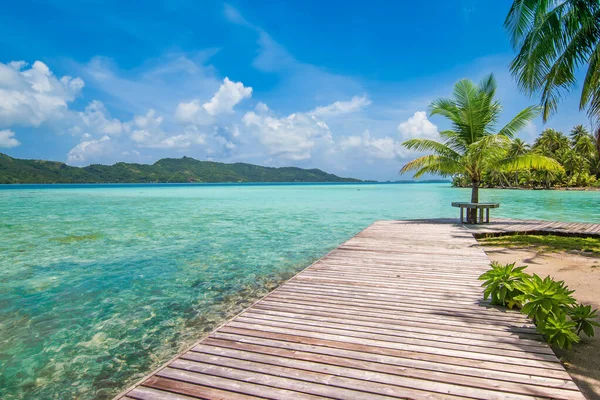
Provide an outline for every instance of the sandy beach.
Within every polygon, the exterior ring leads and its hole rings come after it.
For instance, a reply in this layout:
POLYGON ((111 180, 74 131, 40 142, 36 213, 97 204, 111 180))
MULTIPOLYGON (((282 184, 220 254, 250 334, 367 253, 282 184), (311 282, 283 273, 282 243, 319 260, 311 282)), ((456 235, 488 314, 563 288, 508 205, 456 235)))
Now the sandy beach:
MULTIPOLYGON (((484 248, 490 259, 503 263, 511 263, 516 261, 518 265, 528 265, 527 272, 537 274, 543 277, 549 275, 558 280, 564 280, 571 290, 575 290, 574 297, 580 302, 591 305, 595 308, 600 308, 600 257, 585 256, 580 254, 563 252, 547 252, 529 248, 508 248, 484 245, 484 248)), ((596 328, 596 337, 591 338, 583 337, 581 342, 568 351, 554 349, 577 384, 588 399, 600 399, 600 329, 596 328)))

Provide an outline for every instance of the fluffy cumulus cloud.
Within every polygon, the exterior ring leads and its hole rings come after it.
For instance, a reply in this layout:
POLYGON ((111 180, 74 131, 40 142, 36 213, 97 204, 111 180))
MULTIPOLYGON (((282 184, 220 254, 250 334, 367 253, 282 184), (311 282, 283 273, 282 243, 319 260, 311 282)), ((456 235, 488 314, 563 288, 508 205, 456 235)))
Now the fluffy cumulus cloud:
POLYGON ((326 146, 333 143, 331 132, 327 124, 310 113, 294 113, 282 118, 277 117, 261 102, 255 111, 247 112, 242 119, 243 124, 257 136, 260 143, 266 148, 269 155, 285 160, 299 161, 311 158, 311 153, 317 146, 326 146))
POLYGON ((84 135, 81 142, 69 151, 67 155, 67 161, 72 164, 80 164, 96 160, 110 152, 113 147, 110 137, 106 135, 98 139, 90 139, 90 135, 84 135))
POLYGON ((102 102, 95 100, 88 104, 83 112, 78 112, 81 123, 74 127, 73 132, 76 133, 83 131, 109 135, 119 135, 127 130, 127 126, 117 119, 109 117, 109 114, 102 102))
POLYGON ((7 129, 5 130, 0 130, 0 148, 12 148, 20 145, 21 144, 15 137, 14 138, 15 134, 13 131, 7 129))
POLYGON ((51 72, 47 65, 40 61, 35 61, 30 67, 23 60, 6 64, 0 63, 0 126, 22 125, 27 126, 37 126, 49 120, 57 120, 64 116, 68 108, 68 103, 73 101, 84 86, 84 82, 79 78, 73 78, 69 76, 57 77, 51 72))
POLYGON ((371 101, 365 96, 355 96, 349 101, 337 101, 329 105, 325 106, 318 107, 311 113, 314 115, 320 117, 336 116, 339 115, 356 112, 367 106, 371 104, 371 101))
POLYGON ((244 99, 250 97, 252 93, 252 87, 246 87, 240 82, 232 82, 226 76, 222 85, 209 102, 204 104, 203 107, 207 112, 209 114, 214 116, 223 113, 229 113, 233 112, 233 107, 244 99))
POLYGON ((185 123, 199 125, 213 123, 213 117, 223 114, 228 114, 233 113, 234 107, 244 99, 251 97, 253 88, 244 86, 242 82, 234 82, 225 77, 218 90, 210 100, 202 104, 199 99, 195 99, 189 102, 182 102, 178 104, 175 114, 176 118, 180 123, 185 123))
POLYGON ((407 120, 399 124, 398 127, 399 132, 405 140, 416 138, 436 139, 438 136, 438 130, 437 126, 429 121, 425 111, 417 111, 407 120))
POLYGON ((367 130, 360 136, 349 136, 340 140, 339 146, 342 151, 361 157, 366 157, 370 159, 395 159, 403 156, 401 143, 397 141, 393 138, 388 136, 379 138, 372 137, 371 133, 367 130))

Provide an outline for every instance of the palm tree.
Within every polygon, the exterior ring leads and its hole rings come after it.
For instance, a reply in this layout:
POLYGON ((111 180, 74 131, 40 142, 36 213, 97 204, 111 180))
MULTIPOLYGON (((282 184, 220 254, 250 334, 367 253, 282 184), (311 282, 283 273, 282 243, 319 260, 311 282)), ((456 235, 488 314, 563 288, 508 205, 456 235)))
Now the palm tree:
MULTIPOLYGON (((510 34, 513 46, 518 52, 510 67, 512 72, 517 78, 519 86, 525 91, 531 94, 540 93, 544 122, 556 110, 561 97, 575 87, 577 70, 587 66, 580 99, 580 110, 587 109, 588 115, 597 123, 600 119, 600 2, 596 0, 514 0, 504 24, 510 34)), ((598 145, 600 149, 600 135, 598 145)))
POLYGON ((569 149, 563 153, 560 162, 564 167, 566 171, 568 177, 572 177, 575 173, 589 172, 590 161, 579 153, 573 149, 569 149))
MULTIPOLYGON (((526 142, 519 138, 514 138, 510 144, 507 154, 508 157, 511 158, 522 156, 528 154, 530 150, 530 145, 526 143, 526 142)), ((515 186, 519 186, 519 172, 517 169, 515 172, 515 186)))
POLYGON ((575 144, 582 139, 585 138, 591 137, 586 128, 582 125, 575 125, 571 131, 570 135, 572 144, 575 144))
MULTIPOLYGON (((466 79, 461 80, 454 85, 453 98, 436 100, 430 104, 430 115, 442 115, 452 122, 452 129, 440 132, 441 142, 428 139, 412 139, 402 143, 406 148, 418 151, 431 151, 435 154, 422 156, 404 165, 400 172, 416 171, 415 177, 419 177, 426 173, 448 176, 463 174, 469 178, 472 187, 471 202, 479 203, 479 188, 483 172, 507 166, 507 170, 529 167, 541 169, 559 169, 563 168, 555 161, 541 155, 531 154, 508 158, 506 154, 511 138, 531 120, 539 114, 539 107, 534 106, 528 107, 520 112, 507 124, 498 131, 494 130, 502 109, 500 102, 495 98, 496 84, 494 77, 490 74, 477 85, 466 79)), ((475 223, 475 213, 468 213, 468 222, 475 223)))
POLYGON ((509 157, 514 157, 523 155, 527 154, 530 150, 530 145, 528 144, 523 140, 519 138, 514 138, 510 144, 508 152, 509 157))
POLYGON ((533 146, 533 149, 549 157, 558 158, 563 152, 567 151, 570 147, 569 139, 563 133, 550 128, 543 131, 536 139, 533 146))
POLYGON ((589 134, 587 130, 581 125, 576 125, 572 130, 570 135, 572 148, 575 151, 587 160, 591 160, 595 156, 596 152, 596 148, 593 136, 589 134))

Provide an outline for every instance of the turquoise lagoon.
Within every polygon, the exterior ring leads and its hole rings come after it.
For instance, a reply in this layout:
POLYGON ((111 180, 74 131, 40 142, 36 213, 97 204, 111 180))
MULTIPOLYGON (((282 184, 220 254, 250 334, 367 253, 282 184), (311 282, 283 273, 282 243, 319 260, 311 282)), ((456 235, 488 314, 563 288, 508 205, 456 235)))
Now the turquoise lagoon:
MULTIPOLYGON (((447 184, 295 184, 286 185, 152 185, 0 186, 0 399, 106 399, 163 362, 263 294, 378 219, 396 219, 454 217, 459 213, 449 202, 469 199, 469 189, 453 189, 447 184)), ((600 192, 482 190, 482 201, 501 202, 501 208, 493 211, 494 216, 594 222, 600 223, 600 192)))

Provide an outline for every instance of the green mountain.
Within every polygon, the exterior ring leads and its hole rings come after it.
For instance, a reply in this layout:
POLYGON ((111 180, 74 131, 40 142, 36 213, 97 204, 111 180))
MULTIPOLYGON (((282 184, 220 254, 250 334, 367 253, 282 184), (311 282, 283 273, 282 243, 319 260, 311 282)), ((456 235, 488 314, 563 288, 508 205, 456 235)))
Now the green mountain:
POLYGON ((359 182, 360 180, 349 178, 342 178, 317 169, 306 169, 291 167, 272 168, 243 163, 236 163, 230 164, 207 161, 201 161, 188 157, 184 157, 179 159, 169 158, 162 159, 153 164, 118 163, 111 166, 96 164, 85 167, 73 167, 61 162, 19 159, 0 153, 0 184, 23 183, 131 183, 168 182, 172 183, 191 182, 359 182))

